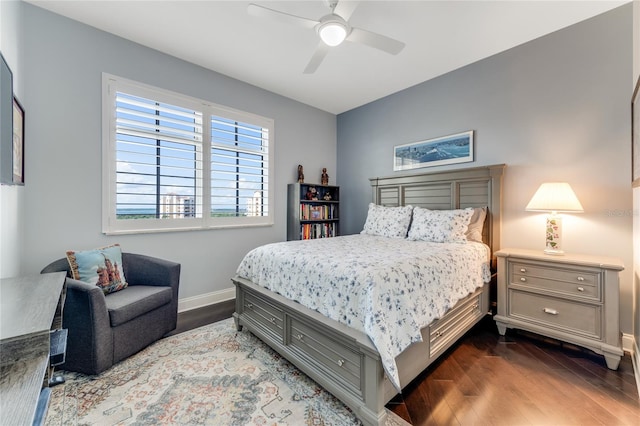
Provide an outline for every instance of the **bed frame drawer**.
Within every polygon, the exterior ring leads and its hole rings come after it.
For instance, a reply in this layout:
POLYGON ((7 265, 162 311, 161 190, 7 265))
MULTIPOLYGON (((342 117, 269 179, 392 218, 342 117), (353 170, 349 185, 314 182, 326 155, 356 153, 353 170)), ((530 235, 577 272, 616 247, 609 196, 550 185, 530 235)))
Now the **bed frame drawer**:
POLYGON ((283 311, 252 292, 245 292, 244 297, 243 312, 249 320, 251 320, 265 332, 281 341, 283 337, 284 323, 284 315, 283 311))
POLYGON ((339 340, 335 337, 319 331, 302 320, 292 316, 289 321, 285 343, 302 358, 328 374, 332 375, 336 379, 344 381, 360 395, 362 383, 361 377, 362 365, 361 355, 356 347, 352 347, 346 342, 339 340))
POLYGON ((602 333, 601 306, 596 304, 588 304, 514 290, 510 290, 509 294, 510 300, 510 316, 541 324, 588 337, 594 339, 602 339, 602 333))
POLYGON ((430 356, 434 356, 443 350, 447 348, 449 343, 453 340, 459 338, 459 332, 470 324, 475 322, 485 314, 482 308, 481 293, 474 297, 463 302, 457 305, 442 318, 432 323, 429 329, 429 350, 430 356))

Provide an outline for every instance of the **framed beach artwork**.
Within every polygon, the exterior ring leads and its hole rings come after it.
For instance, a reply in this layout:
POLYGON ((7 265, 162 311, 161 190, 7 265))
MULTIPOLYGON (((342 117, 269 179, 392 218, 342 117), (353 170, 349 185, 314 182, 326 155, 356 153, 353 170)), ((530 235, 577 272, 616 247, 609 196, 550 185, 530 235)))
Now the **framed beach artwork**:
POLYGON ((418 168, 469 162, 474 161, 474 131, 467 131, 461 133, 395 146, 394 149, 393 170, 396 171, 408 170, 418 168))
POLYGON ((640 77, 639 77, 634 90, 632 98, 632 186, 635 187, 640 186, 640 92, 640 77))

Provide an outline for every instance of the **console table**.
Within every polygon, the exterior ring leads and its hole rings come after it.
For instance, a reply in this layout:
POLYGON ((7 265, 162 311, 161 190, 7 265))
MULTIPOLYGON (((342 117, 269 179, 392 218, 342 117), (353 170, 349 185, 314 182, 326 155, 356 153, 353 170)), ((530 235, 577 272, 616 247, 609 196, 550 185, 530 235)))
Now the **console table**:
POLYGON ((52 370, 50 368, 50 339, 51 331, 61 327, 62 309, 64 301, 65 272, 2 279, 0 281, 0 413, 3 424, 20 425, 31 425, 43 421, 46 414, 49 393, 48 384, 52 370))

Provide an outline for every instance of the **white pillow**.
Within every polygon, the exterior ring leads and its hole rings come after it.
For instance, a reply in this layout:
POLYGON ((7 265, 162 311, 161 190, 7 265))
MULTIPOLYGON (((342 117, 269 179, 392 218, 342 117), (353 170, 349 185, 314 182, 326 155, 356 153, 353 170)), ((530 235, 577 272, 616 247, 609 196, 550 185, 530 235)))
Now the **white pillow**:
POLYGON ((361 234, 375 235, 393 238, 406 238, 411 220, 413 206, 386 207, 370 203, 369 205, 367 218, 361 234))
POLYGON ((479 242, 483 243, 483 229, 486 216, 487 212, 487 207, 479 207, 472 210, 474 210, 473 214, 470 219, 466 233, 465 233, 467 240, 479 242))
POLYGON ((426 241, 442 243, 446 242, 461 243, 466 243, 467 239, 465 234, 467 230, 470 219, 474 212, 472 208, 467 209, 447 210, 432 210, 416 207, 413 212, 413 219, 408 234, 408 239, 413 240, 426 241))

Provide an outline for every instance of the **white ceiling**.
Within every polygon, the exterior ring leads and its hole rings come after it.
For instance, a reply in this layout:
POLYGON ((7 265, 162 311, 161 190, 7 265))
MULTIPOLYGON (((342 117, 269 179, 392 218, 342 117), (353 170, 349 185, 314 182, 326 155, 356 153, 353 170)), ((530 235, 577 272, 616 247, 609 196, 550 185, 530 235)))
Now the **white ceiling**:
MULTIPOLYGON (((335 114, 341 113, 596 15, 628 2, 608 0, 592 1, 573 0, 563 1, 492 1, 480 0, 458 1, 361 1, 350 20, 351 25, 386 35, 406 43, 404 50, 395 56, 362 45, 346 42, 331 50, 316 72, 310 75, 302 73, 319 41, 314 30, 252 16, 247 13, 248 1, 230 1, 144 0, 140 1, 94 0, 26 0, 30 3, 179 58, 335 114)), ((258 4, 316 20, 329 13, 330 9, 324 0, 290 1, 271 1, 253 0, 258 4)))

